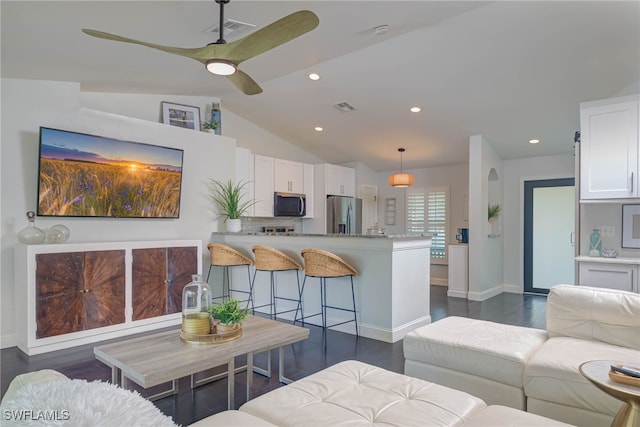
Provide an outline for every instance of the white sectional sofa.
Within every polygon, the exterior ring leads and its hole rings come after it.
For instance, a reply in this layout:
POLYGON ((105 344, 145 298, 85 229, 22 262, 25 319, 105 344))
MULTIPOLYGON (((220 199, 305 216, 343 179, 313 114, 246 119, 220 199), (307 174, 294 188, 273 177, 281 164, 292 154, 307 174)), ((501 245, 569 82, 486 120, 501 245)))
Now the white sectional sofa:
POLYGON ((372 426, 379 425, 389 427, 459 426, 470 427, 534 427, 569 426, 564 423, 503 406, 488 406, 481 400, 466 393, 355 361, 344 361, 312 375, 258 397, 242 405, 238 411, 226 411, 206 418, 192 425, 192 427, 235 426, 279 426, 283 427, 372 426))
POLYGON ((591 360, 615 360, 640 365, 640 294, 601 288, 566 285, 558 285, 551 289, 547 302, 546 331, 456 317, 449 317, 417 329, 404 337, 405 374, 420 378, 476 395, 490 404, 501 404, 569 423, 587 427, 602 427, 610 425, 622 403, 599 390, 580 374, 578 365, 591 360))
MULTIPOLYGON (((269 426, 294 427, 361 426, 412 427, 437 426, 468 427, 571 427, 560 422, 504 406, 488 406, 480 399, 466 393, 355 361, 345 361, 258 397, 242 405, 239 410, 224 411, 194 423, 194 427, 222 426, 263 427, 269 426)), ((41 371, 16 377, 2 402, 2 410, 12 414, 17 408, 36 411, 48 408, 70 408, 66 418, 55 425, 108 425, 173 426, 171 419, 160 414, 157 408, 137 394, 100 382, 91 383, 81 380, 71 380, 53 371, 41 371), (78 400, 82 408, 73 407, 66 399, 78 400), (121 395, 115 400, 108 398, 111 393, 121 395), (84 395, 78 396, 78 386, 84 395), (46 394, 46 402, 39 399, 46 394)), ((37 421, 26 425, 48 425, 37 421)), ((25 425, 20 422, 8 422, 8 425, 25 425)))

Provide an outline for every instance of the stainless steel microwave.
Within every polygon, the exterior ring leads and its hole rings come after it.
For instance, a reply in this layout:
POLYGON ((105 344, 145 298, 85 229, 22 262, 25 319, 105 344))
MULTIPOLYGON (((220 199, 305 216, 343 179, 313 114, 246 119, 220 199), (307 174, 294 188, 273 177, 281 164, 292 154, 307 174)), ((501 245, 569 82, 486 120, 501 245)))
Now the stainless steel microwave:
POLYGON ((279 192, 274 192, 274 217, 304 217, 306 214, 306 195, 304 194, 279 192))

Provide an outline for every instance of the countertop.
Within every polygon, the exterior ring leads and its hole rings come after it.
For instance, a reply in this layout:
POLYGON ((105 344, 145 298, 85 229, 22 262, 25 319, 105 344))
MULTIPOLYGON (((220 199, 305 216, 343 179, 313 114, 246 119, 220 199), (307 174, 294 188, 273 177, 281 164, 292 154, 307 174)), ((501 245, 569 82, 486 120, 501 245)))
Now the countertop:
POLYGON ((598 257, 594 257, 582 255, 574 258, 578 262, 591 262, 613 264, 640 264, 640 258, 636 257, 618 257, 614 258, 598 257))
POLYGON ((237 236, 241 235, 248 236, 275 236, 298 237, 315 237, 338 238, 360 238, 383 239, 420 239, 431 238, 432 236, 428 234, 423 235, 415 234, 384 234, 382 235, 378 234, 374 235, 358 234, 353 235, 347 234, 323 234, 279 232, 253 232, 250 231, 246 232, 240 232, 236 233, 228 232, 214 232, 213 235, 224 235, 237 236))

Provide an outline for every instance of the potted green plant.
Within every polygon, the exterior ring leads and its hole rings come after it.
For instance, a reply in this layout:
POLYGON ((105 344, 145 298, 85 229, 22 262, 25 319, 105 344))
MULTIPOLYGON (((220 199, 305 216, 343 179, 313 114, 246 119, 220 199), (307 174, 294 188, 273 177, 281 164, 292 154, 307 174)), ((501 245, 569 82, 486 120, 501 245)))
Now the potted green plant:
POLYGON ((201 122, 201 126, 203 130, 208 132, 210 133, 214 133, 217 128, 218 130, 219 124, 219 122, 215 120, 209 120, 211 121, 207 121, 201 122))
POLYGON ((498 203, 494 205, 489 205, 488 208, 488 221, 490 221, 490 222, 494 219, 498 218, 501 211, 501 207, 498 203))
POLYGON ((245 200, 245 188, 249 182, 242 182, 235 184, 230 180, 223 182, 211 179, 209 183, 210 195, 211 200, 216 207, 220 217, 224 217, 227 224, 227 231, 233 232, 237 232, 241 231, 241 223, 240 219, 247 210, 257 202, 253 200, 245 200))
POLYGON ((239 328, 241 322, 245 319, 249 312, 248 308, 244 309, 240 308, 240 301, 233 299, 210 307, 209 312, 215 319, 219 320, 219 324, 216 327, 216 333, 222 333, 231 331, 239 328))

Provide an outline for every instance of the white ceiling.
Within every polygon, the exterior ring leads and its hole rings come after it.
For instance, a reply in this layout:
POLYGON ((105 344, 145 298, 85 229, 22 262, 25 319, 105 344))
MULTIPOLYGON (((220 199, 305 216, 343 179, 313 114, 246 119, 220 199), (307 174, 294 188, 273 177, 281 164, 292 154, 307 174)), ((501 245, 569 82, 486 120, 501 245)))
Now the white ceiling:
POLYGON ((261 95, 245 96, 223 77, 211 75, 196 61, 140 46, 92 38, 79 31, 90 28, 155 43, 181 47, 200 47, 217 40, 217 34, 204 32, 218 23, 218 5, 212 0, 188 1, 1 1, 1 77, 81 82, 82 90, 212 96, 221 98, 223 107, 333 163, 359 161, 377 171, 392 171, 399 167, 398 147, 405 147, 404 166, 408 169, 468 162, 468 136, 483 134, 505 159, 571 153, 574 132, 579 129, 578 103, 640 92, 640 1, 500 1, 255 1, 233 0, 225 7, 225 17, 264 26, 296 10, 307 9, 317 13, 321 23, 315 30, 240 65, 265 89, 261 95), (357 109, 345 114, 332 106, 338 102, 347 101, 357 109), (385 35, 375 35, 373 29, 383 23, 391 26, 385 35), (313 70, 323 77, 314 83, 305 76, 313 70), (423 108, 419 115, 408 112, 414 104, 423 108), (542 141, 534 146, 526 142, 535 137, 542 141), (322 133, 314 132, 314 126, 325 127, 322 133))

